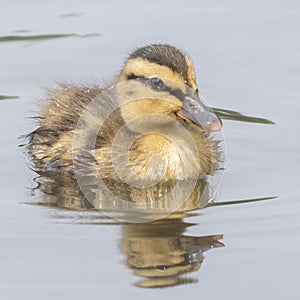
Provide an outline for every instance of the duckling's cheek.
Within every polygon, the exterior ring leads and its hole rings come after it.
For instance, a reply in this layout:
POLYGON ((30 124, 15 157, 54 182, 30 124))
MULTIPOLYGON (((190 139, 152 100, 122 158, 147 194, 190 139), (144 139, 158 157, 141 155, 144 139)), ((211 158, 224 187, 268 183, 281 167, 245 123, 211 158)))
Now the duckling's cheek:
POLYGON ((121 106, 120 109, 122 117, 126 126, 135 131, 143 133, 142 129, 147 130, 152 128, 155 129, 159 125, 167 125, 170 121, 170 117, 174 118, 173 117, 173 112, 181 108, 177 103, 169 101, 154 99, 143 99, 130 102, 121 106))

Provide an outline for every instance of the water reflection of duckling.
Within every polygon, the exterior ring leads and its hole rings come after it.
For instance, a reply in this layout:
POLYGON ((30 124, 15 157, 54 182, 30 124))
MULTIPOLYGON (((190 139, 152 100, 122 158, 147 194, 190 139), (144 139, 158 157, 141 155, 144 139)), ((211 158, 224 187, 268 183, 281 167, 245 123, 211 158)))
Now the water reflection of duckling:
MULTIPOLYGON (((216 159, 207 132, 220 130, 222 125, 218 117, 207 108, 200 99, 196 82, 193 64, 188 56, 173 46, 162 44, 154 44, 137 49, 130 55, 116 81, 117 90, 115 103, 104 103, 101 110, 113 104, 117 109, 105 119, 97 135, 96 144, 92 146, 87 143, 82 147, 89 152, 89 156, 83 156, 83 164, 93 163, 99 168, 101 178, 112 178, 116 177, 111 156, 111 150, 116 133, 123 126, 127 134, 137 134, 137 138, 129 149, 127 158, 131 169, 139 176, 145 178, 154 178, 158 172, 153 166, 153 157, 158 156, 164 160, 164 179, 183 179, 201 174, 210 174, 216 159), (179 124, 189 131, 195 146, 187 144, 185 136, 176 136, 176 128, 179 124), (171 138, 155 132, 156 128, 168 128, 170 133, 174 128, 175 146, 171 138), (129 97, 136 100, 127 101, 129 97)), ((62 84, 60 90, 50 93, 49 100, 41 109, 41 115, 38 119, 39 128, 30 134, 29 152, 38 170, 43 171, 53 170, 64 173, 73 171, 73 139, 76 126, 83 112, 94 99, 100 96, 103 91, 108 91, 109 87, 101 88, 97 86, 89 87, 79 87, 62 84)), ((128 166, 123 165, 123 171, 127 172, 128 166)), ((86 121, 97 123, 95 118, 86 121)))
POLYGON ((219 240, 223 238, 223 235, 202 236, 190 236, 184 235, 186 228, 195 224, 184 223, 181 219, 173 219, 169 220, 162 220, 151 223, 139 224, 130 224, 124 226, 124 235, 122 241, 122 247, 123 253, 127 256, 126 261, 126 265, 132 269, 135 275, 145 278, 136 283, 137 286, 151 288, 173 286, 181 284, 197 282, 197 279, 182 277, 181 275, 193 272, 199 270, 204 259, 203 253, 210 249, 225 246, 219 240))
MULTIPOLYGON (((208 205, 213 189, 206 180, 198 179, 193 186, 192 191, 188 181, 181 181, 176 183, 175 187, 173 181, 163 181, 148 189, 134 187, 120 181, 110 180, 106 180, 106 184, 110 191, 117 193, 120 197, 126 201, 122 203, 118 202, 114 202, 111 196, 104 194, 101 188, 91 176, 87 177, 85 188, 86 193, 83 194, 75 178, 67 174, 49 174, 49 176, 40 176, 35 178, 36 186, 32 191, 34 195, 39 197, 39 204, 78 211, 92 210, 97 208, 109 215, 109 211, 114 219, 114 213, 121 212, 124 214, 123 219, 132 210, 125 205, 129 200, 129 203, 143 203, 148 202, 153 204, 155 202, 158 206, 163 205, 165 209, 175 207, 176 209, 172 212, 173 217, 180 218, 186 216, 186 213, 195 210, 204 208, 208 205), (88 195, 87 190, 90 190, 88 195), (164 200, 159 199, 160 197, 164 200)), ((140 210, 138 215, 146 221, 155 219, 153 214, 157 213, 153 205, 148 207, 147 212, 150 216, 143 214, 140 210)), ((136 221, 139 216, 135 216, 136 221)), ((117 219, 121 218, 118 215, 117 219)))
MULTIPOLYGON (((87 224, 99 226, 116 225, 122 226, 122 235, 120 243, 122 252, 125 257, 125 264, 140 279, 136 283, 137 286, 147 288, 153 288, 173 286, 184 284, 194 283, 198 281, 192 274, 201 268, 204 258, 204 253, 213 248, 223 247, 225 245, 219 241, 223 238, 223 234, 217 234, 206 236, 193 236, 186 234, 187 229, 198 224, 192 223, 187 221, 189 217, 196 216, 188 212, 205 205, 205 201, 201 204, 199 200, 202 188, 201 185, 206 183, 198 182, 197 186, 193 192, 190 199, 186 201, 182 211, 171 215, 166 218, 149 223, 127 223, 119 222, 117 213, 117 220, 109 218, 102 214, 97 213, 91 203, 84 198, 75 179, 67 175, 60 174, 55 178, 41 177, 35 178, 38 185, 33 192, 38 199, 38 203, 30 203, 51 207, 51 218, 64 223, 87 224)), ((111 201, 103 199, 102 206, 104 210, 111 211, 110 217, 114 217, 111 201)), ((134 192, 135 196, 145 197, 134 192)), ((103 272, 109 272, 109 270, 103 270, 103 272)), ((133 201, 139 201, 137 198, 133 201)))

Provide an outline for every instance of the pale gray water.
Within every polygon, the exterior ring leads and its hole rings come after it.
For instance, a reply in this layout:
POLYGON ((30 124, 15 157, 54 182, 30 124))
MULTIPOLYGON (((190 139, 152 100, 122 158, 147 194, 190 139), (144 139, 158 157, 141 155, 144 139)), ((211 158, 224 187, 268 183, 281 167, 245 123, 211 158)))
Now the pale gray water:
POLYGON ((11 1, 1 6, 1 36, 60 34, 101 34, 88 37, 73 36, 65 38, 36 41, 0 41, 1 70, 0 77, 1 86, 0 95, 17 95, 17 99, 0 100, 1 147, 0 152, 1 177, 0 226, 0 291, 2 299, 130 299, 134 298, 151 299, 180 299, 184 297, 212 299, 280 299, 284 298, 297 299, 299 295, 300 243, 298 239, 300 227, 299 154, 300 105, 299 101, 300 49, 299 35, 300 21, 300 1, 264 1, 163 1, 112 1, 108 2, 84 1, 61 2, 11 1), (34 115, 35 103, 42 94, 41 87, 51 86, 54 80, 106 82, 117 72, 128 52, 136 47, 152 42, 167 42, 186 50, 194 60, 201 92, 212 106, 240 111, 250 115, 272 119, 277 125, 252 124, 229 121, 224 122, 228 159, 225 177, 217 201, 227 201, 274 196, 279 196, 274 200, 235 205, 210 207, 183 221, 194 225, 186 228, 184 236, 202 236, 223 234, 225 247, 208 251, 200 269, 182 277, 198 279, 198 283, 181 285, 162 289, 145 289, 134 286, 141 278, 132 274, 132 270, 125 265, 124 236, 129 229, 120 225, 97 225, 87 214, 25 204, 34 201, 30 192, 35 174, 27 168, 17 137, 33 129, 34 125, 27 117, 34 115), (81 217, 89 224, 80 224, 81 217), (28 32, 13 32, 17 30, 28 30, 28 32))

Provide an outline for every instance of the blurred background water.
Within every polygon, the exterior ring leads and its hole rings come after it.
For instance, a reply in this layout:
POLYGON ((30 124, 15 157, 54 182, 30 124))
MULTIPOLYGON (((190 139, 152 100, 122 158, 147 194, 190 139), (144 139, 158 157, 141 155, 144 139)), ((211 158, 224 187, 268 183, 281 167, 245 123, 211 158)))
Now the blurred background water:
POLYGON ((200 297, 210 299, 297 298, 300 294, 298 281, 300 265, 299 254, 300 207, 298 182, 300 166, 298 132, 300 128, 299 112, 300 46, 299 38, 300 18, 300 2, 295 0, 230 1, 71 1, 61 2, 55 0, 50 2, 26 1, 11 1, 1 4, 0 53, 1 60, 0 87, 0 126, 1 130, 0 165, 1 190, 0 211, 0 291, 2 299, 128 299, 134 297, 163 299, 167 298, 200 297), (33 130, 35 125, 28 117, 35 116, 36 104, 43 95, 43 87, 53 86, 55 81, 106 83, 119 71, 128 52, 151 42, 169 43, 186 50, 193 59, 201 91, 211 106, 241 112, 249 115, 271 119, 276 125, 231 121, 223 121, 227 147, 227 165, 224 180, 216 201, 221 202, 278 196, 273 200, 231 205, 212 206, 180 220, 170 221, 163 225, 134 227, 123 224, 110 225, 106 219, 100 222, 93 214, 54 207, 26 204, 40 201, 40 194, 33 194, 35 173, 27 168, 18 137, 33 130), (171 286, 164 289, 144 289, 136 286, 145 286, 133 261, 136 257, 142 265, 149 257, 155 260, 159 251, 164 260, 169 259, 168 252, 176 258, 184 253, 189 255, 185 266, 192 267, 180 278, 171 278, 165 285, 171 286), (189 244, 197 245, 198 252, 189 252, 189 244), (203 264, 201 254, 212 247, 219 248, 204 253, 203 264))

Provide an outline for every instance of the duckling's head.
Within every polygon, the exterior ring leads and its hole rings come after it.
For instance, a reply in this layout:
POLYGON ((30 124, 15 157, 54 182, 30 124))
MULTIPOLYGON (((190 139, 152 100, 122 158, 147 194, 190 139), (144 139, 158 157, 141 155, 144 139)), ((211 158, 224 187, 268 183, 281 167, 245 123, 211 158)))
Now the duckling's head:
MULTIPOLYGON (((190 59, 186 54, 174 47, 166 44, 152 44, 138 49, 131 53, 124 66, 118 78, 118 83, 127 83, 119 85, 123 87, 118 90, 118 97, 120 104, 122 117, 126 123, 138 118, 147 122, 147 115, 168 116, 164 120, 171 119, 182 120, 188 123, 192 123, 203 128, 205 131, 219 131, 223 125, 220 120, 214 113, 209 110, 201 100, 197 86, 194 68, 193 64, 190 59)), ((134 128, 136 131, 140 124, 140 120, 134 128)))

